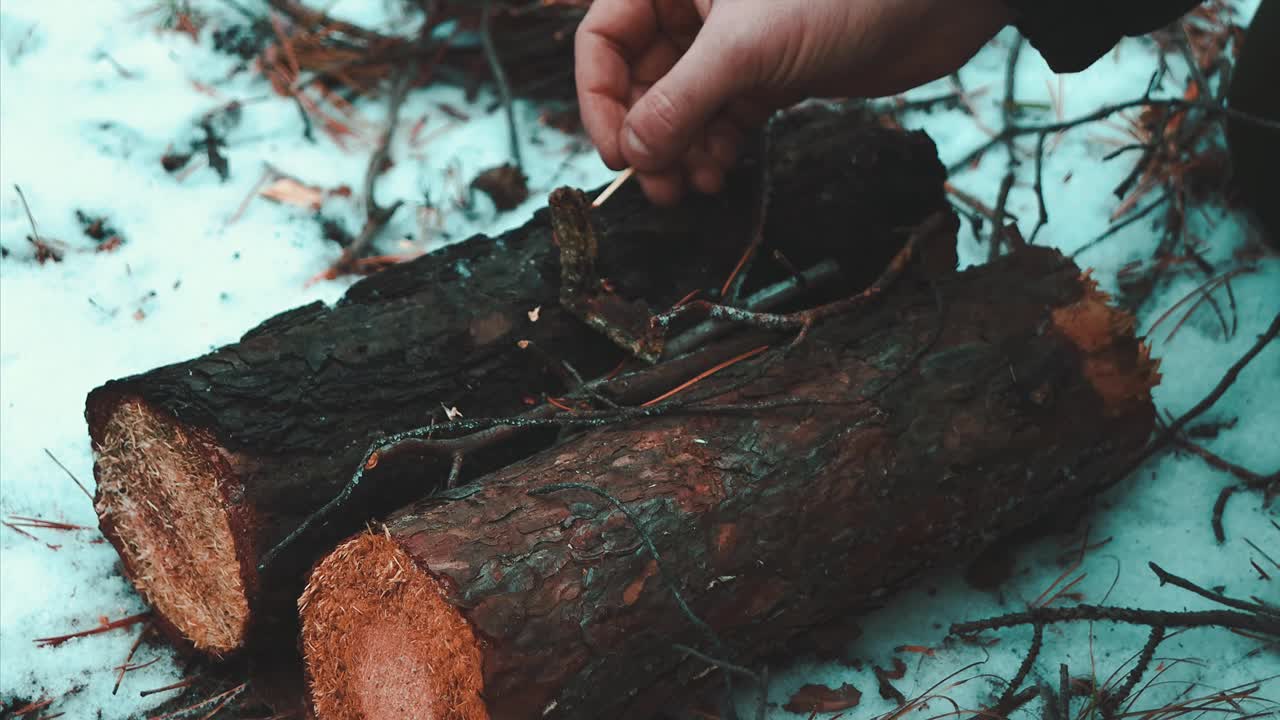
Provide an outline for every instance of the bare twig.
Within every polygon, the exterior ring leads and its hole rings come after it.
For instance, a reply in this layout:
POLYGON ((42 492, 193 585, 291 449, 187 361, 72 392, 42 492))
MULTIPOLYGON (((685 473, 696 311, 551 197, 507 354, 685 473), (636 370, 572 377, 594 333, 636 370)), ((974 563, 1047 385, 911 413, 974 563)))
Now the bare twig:
POLYGON ((1148 640, 1144 646, 1135 665, 1126 678, 1125 682, 1116 691, 1109 693, 1101 703, 1099 709, 1104 720, 1110 720, 1116 716, 1116 711, 1120 704, 1129 696, 1145 674, 1153 659, 1155 651, 1160 643, 1165 639, 1165 626, 1157 625, 1152 627, 1148 640))
POLYGON ((1258 127, 1280 132, 1280 122, 1227 107, 1214 102, 1201 100, 1190 100, 1179 98, 1155 99, 1144 97, 1103 107, 1076 118, 1052 123, 1020 125, 1016 124, 1007 127, 948 167, 948 173, 959 172, 990 149, 1005 142, 1009 138, 1038 133, 1053 134, 1097 121, 1131 108, 1142 107, 1181 109, 1200 109, 1212 115, 1224 116, 1258 127))
MULTIPOLYGON (((554 405, 543 405, 515 417, 462 419, 385 437, 369 451, 346 486, 326 504, 307 517, 298 527, 264 555, 258 569, 263 571, 286 549, 312 528, 323 523, 349 500, 363 480, 366 469, 376 467, 380 458, 402 452, 410 452, 452 459, 456 452, 471 452, 498 443, 524 430, 541 427, 594 427, 679 412, 729 412, 737 409, 732 407, 694 408, 695 404, 708 398, 702 392, 687 395, 643 408, 621 408, 557 416, 554 405), (452 433, 468 433, 457 437, 439 437, 452 433)), ((610 388, 626 388, 630 394, 652 394, 669 388, 687 376, 682 374, 714 365, 739 350, 733 343, 713 347, 695 356, 692 351, 724 332, 724 327, 705 323, 674 339, 672 345, 680 344, 689 354, 680 356, 680 362, 671 361, 618 377, 606 376, 585 384, 567 394, 570 399, 584 398, 596 393, 608 396, 610 388)), ((799 282, 793 278, 776 284, 753 294, 747 304, 748 308, 767 309, 792 300, 799 294, 799 282)), ((811 284, 834 273, 834 264, 824 263, 806 274, 811 284)), ((770 409, 761 404, 758 409, 770 409)))
POLYGON ((1255 489, 1264 488, 1280 480, 1280 471, 1274 472, 1269 475, 1262 475, 1230 461, 1200 445, 1191 441, 1184 436, 1178 436, 1173 441, 1179 448, 1187 451, 1200 458, 1207 464, 1217 469, 1230 473, 1240 480, 1247 486, 1255 489))
POLYGON ((763 243, 768 216, 769 205, 772 197, 772 173, 771 154, 773 130, 780 115, 774 114, 761 130, 760 149, 760 179, 751 236, 743 255, 721 288, 720 300, 724 305, 734 306, 738 304, 743 285, 758 252, 763 243))
POLYGON ((91 629, 58 636, 39 638, 33 641, 40 647, 56 647, 72 639, 94 635, 132 626, 149 618, 151 614, 150 610, 113 621, 102 622, 99 626, 91 629))
POLYGON ((1006 209, 1010 191, 1014 183, 1015 177, 1012 160, 1010 168, 1003 178, 999 189, 992 232, 990 240, 988 261, 994 261, 999 256, 1004 237, 1007 231, 1005 226, 1006 216, 1006 209))
MULTIPOLYGON (((993 260, 999 256, 1006 231, 1005 224, 1009 194, 1014 183, 1019 163, 1013 135, 1006 135, 1004 140, 1007 156, 1007 170, 1001 183, 995 209, 994 225, 990 240, 989 260, 993 260)), ((1007 57, 1004 87, 1004 98, 1001 106, 1003 131, 1014 125, 1014 113, 1016 106, 1015 90, 1017 65, 1025 40, 1020 34, 1015 39, 1007 57)))
POLYGON ((953 634, 966 635, 977 632, 1037 623, 1047 624, 1078 621, 1103 621, 1150 626, 1179 627, 1224 627, 1280 636, 1280 619, 1264 615, 1226 610, 1188 611, 1161 611, 1085 604, 1063 608, 1033 608, 984 620, 953 624, 950 629, 953 634))
POLYGON ((120 687, 127 672, 145 667, 158 661, 159 657, 155 658, 151 661, 145 664, 140 664, 136 665, 132 664, 132 659, 139 648, 143 640, 150 630, 150 625, 144 625, 131 647, 123 663, 116 668, 118 672, 116 680, 112 690, 112 695, 117 695, 120 687))
POLYGON ((1116 477, 1122 478, 1127 476, 1153 454, 1166 447, 1177 438, 1186 425, 1214 405, 1235 382, 1242 370, 1272 341, 1280 334, 1280 313, 1277 313, 1267 330, 1259 336, 1254 345, 1226 371, 1223 377, 1210 393, 1184 414, 1171 423, 1142 449, 1136 453, 1131 461, 1124 465, 1116 477))
POLYGON ((972 720, 984 720, 988 717, 1008 717, 1015 707, 1020 697, 1019 689, 1029 674, 1042 648, 1043 641, 1044 623, 1037 622, 1033 624, 1033 636, 1025 656, 1014 676, 1008 683, 1005 690, 997 702, 990 710, 990 715, 985 712, 975 716, 972 720))
POLYGON ((764 720, 767 709, 768 687, 768 673, 767 668, 758 673, 748 668, 725 661, 708 655, 688 646, 681 644, 673 644, 674 648, 711 665, 727 673, 739 674, 755 681, 759 688, 759 692, 756 716, 757 720, 764 720))
POLYGON ((731 322, 773 331, 799 330, 789 348, 793 348, 803 341, 814 325, 830 318, 845 314, 863 306, 880 295, 900 277, 914 256, 919 245, 933 238, 942 231, 946 215, 937 212, 914 229, 901 249, 877 279, 862 292, 828 304, 788 314, 760 313, 701 300, 694 301, 653 318, 654 329, 666 329, 676 320, 699 312, 708 319, 731 322))
POLYGON ((1225 542, 1225 534, 1223 526, 1223 516, 1227 502, 1237 488, 1229 484, 1221 490, 1213 506, 1211 522, 1212 528, 1217 541, 1220 545, 1225 542))
MULTIPOLYGON (((1157 576, 1161 585, 1170 584, 1188 591, 1222 605, 1246 612, 1259 614, 1271 617, 1274 622, 1280 623, 1280 609, 1258 603, 1243 601, 1232 598, 1202 587, 1186 579, 1168 572, 1152 561, 1148 565, 1157 576)), ((1276 634, 1274 627, 1271 633, 1276 634)))
POLYGON ((506 114, 511 154, 517 168, 523 173, 523 166, 518 131, 510 86, 496 49, 490 30, 492 11, 492 0, 483 0, 481 15, 480 34, 483 51, 499 93, 506 114))
POLYGON ((391 144, 398 125, 400 110, 411 86, 414 73, 412 65, 402 70, 395 80, 389 97, 387 126, 375 151, 370 158, 363 184, 362 195, 366 211, 366 221, 360 233, 346 249, 336 264, 336 268, 343 272, 350 271, 368 249, 374 239, 402 204, 399 199, 386 209, 378 205, 375 195, 376 180, 384 171, 389 160, 391 144))
POLYGON ((1136 222, 1149 215, 1169 200, 1171 196, 1167 192, 1138 211, 1130 213, 1128 217, 1112 224, 1096 238, 1073 251, 1069 256, 1074 259, 1117 233, 1124 228, 1136 222))

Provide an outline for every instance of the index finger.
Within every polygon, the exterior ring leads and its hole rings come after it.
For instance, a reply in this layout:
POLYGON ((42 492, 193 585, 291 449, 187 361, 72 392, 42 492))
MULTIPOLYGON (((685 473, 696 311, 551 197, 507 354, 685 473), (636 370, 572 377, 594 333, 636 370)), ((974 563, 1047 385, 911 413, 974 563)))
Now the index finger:
POLYGON ((658 21, 652 3, 645 0, 595 0, 575 33, 575 80, 582 119, 585 128, 607 166, 618 171, 626 166, 618 138, 630 101, 631 61, 653 42, 658 30, 658 21))

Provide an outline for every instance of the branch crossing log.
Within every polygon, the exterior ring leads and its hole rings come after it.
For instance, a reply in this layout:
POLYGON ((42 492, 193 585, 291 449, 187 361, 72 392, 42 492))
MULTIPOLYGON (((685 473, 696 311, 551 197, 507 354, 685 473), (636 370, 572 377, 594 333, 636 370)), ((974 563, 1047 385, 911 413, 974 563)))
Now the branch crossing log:
POLYGON ((817 629, 876 607, 922 572, 972 556, 988 541, 1103 489, 1150 436, 1155 420, 1149 390, 1160 378, 1128 315, 1114 309, 1075 265, 1051 249, 1031 248, 938 282, 943 313, 927 283, 898 284, 872 309, 823 323, 791 354, 768 365, 764 355, 701 381, 702 391, 732 390, 682 414, 590 431, 454 491, 427 497, 343 544, 317 565, 299 602, 314 711, 327 720, 420 716, 456 720, 607 717, 648 718, 673 707, 676 690, 709 672, 710 665, 676 646, 694 647, 741 666, 796 645, 817 629), (671 582, 699 620, 680 612, 671 582), (763 376, 734 391, 735 383, 763 371, 763 376), (723 641, 714 649, 703 622, 723 641), (618 500, 626 513, 595 491, 618 500))
MULTIPOLYGON (((379 464, 342 516, 311 533, 259 573, 262 556, 341 489, 376 439, 444 419, 444 408, 456 408, 467 417, 503 417, 566 391, 562 361, 589 379, 609 372, 625 354, 560 307, 558 256, 544 211, 525 226, 497 238, 476 237, 360 281, 333 308, 315 303, 271 318, 235 343, 201 357, 108 383, 89 394, 85 410, 96 458, 97 510, 103 532, 120 553, 125 573, 155 610, 158 625, 183 646, 220 657, 241 651, 257 636, 291 646, 296 633, 295 603, 307 571, 321 555, 369 520, 440 486, 449 473, 449 458, 420 457, 379 464), (521 350, 519 340, 530 340, 535 350, 521 350)), ((847 294, 870 282, 902 243, 899 230, 946 206, 942 169, 928 136, 878 128, 856 108, 812 108, 791 116, 779 131, 769 160, 775 180, 766 239, 798 258, 836 258, 845 274, 832 293, 847 294)), ((752 235, 758 158, 733 178, 724 194, 663 211, 647 205, 635 187, 626 188, 596 214, 602 238, 598 268, 618 294, 666 309, 695 288, 705 294, 723 283, 752 235)), ((464 479, 492 471, 555 442, 556 431, 531 432, 467 462, 464 479)), ((787 276, 788 270, 762 261, 752 279, 758 286, 787 276)))

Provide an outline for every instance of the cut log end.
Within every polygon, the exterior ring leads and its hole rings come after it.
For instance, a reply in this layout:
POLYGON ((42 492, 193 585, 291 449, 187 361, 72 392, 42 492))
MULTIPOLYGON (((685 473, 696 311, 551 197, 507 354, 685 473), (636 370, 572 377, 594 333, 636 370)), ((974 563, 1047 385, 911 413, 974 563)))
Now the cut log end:
POLYGON ((184 428, 167 415, 152 410, 139 400, 126 399, 115 406, 97 436, 97 495, 94 502, 105 534, 118 546, 128 574, 140 592, 167 622, 198 649, 219 656, 241 647, 250 611, 231 521, 221 488, 225 467, 220 467, 218 448, 198 432, 184 428))
POLYGON ((390 537, 365 533, 344 544, 315 567, 309 587, 299 600, 303 648, 306 653, 313 706, 318 717, 348 720, 396 717, 448 720, 487 720, 489 716, 482 700, 481 650, 473 630, 457 609, 445 601, 439 581, 416 566, 411 557, 390 537))
POLYGON ((1067 338, 1079 349, 1084 361, 1083 373, 1104 404, 1104 413, 1110 417, 1121 417, 1138 407, 1150 405, 1151 390, 1160 383, 1159 360, 1150 357, 1150 347, 1135 335, 1136 320, 1133 315, 1110 304, 1111 296, 1099 290, 1096 282, 1086 273, 1081 279, 1085 291, 1076 303, 1053 310, 1052 319, 1055 330, 1067 338))

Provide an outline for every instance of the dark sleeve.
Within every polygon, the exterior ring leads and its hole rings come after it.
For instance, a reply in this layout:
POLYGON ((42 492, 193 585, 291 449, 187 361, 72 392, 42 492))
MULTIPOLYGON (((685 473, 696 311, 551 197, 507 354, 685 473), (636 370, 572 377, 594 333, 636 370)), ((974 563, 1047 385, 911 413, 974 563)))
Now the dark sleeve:
POLYGON ((1123 37, 1146 34, 1171 22, 1199 4, 1201 0, 1005 0, 1018 16, 1015 23, 1019 30, 1042 55, 1055 72, 1075 72, 1085 69, 1107 52, 1123 37))

